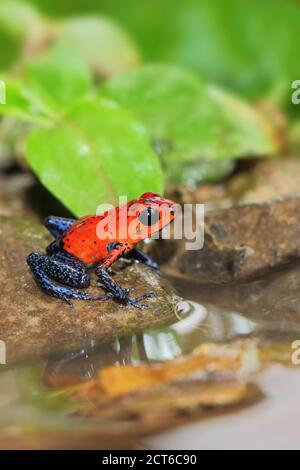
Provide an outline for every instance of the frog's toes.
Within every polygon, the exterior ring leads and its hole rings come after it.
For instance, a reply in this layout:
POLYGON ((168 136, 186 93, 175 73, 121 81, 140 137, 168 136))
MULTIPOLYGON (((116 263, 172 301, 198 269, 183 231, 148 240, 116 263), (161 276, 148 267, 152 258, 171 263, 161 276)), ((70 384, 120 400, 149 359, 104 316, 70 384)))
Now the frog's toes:
POLYGON ((152 292, 148 293, 136 298, 132 298, 128 297, 124 299, 123 303, 127 306, 131 306, 136 308, 139 309, 144 309, 148 308, 148 305, 144 304, 140 304, 141 301, 151 298, 152 298, 156 295, 152 292))

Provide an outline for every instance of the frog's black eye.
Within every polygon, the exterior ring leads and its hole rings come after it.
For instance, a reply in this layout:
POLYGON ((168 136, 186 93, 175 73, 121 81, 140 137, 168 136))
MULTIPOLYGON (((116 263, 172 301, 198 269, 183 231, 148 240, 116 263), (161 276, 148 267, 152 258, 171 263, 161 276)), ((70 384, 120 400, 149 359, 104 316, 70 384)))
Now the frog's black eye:
POLYGON ((139 221, 145 226, 151 226, 157 223, 159 220, 160 215, 158 210, 150 207, 148 207, 141 212, 139 216, 139 221))

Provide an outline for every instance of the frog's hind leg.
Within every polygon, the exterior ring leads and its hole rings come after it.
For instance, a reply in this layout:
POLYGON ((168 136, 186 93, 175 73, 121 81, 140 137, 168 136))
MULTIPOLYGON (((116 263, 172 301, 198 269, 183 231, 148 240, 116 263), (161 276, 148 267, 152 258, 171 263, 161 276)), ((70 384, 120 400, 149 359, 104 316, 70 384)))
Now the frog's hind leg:
POLYGON ((61 217, 53 216, 49 216, 45 218, 44 223, 45 226, 49 231, 55 238, 59 237, 59 236, 74 225, 76 221, 76 219, 65 218, 61 217))
POLYGON ((70 304, 69 299, 84 300, 105 300, 111 296, 106 295, 94 297, 87 293, 74 288, 87 288, 90 284, 90 279, 85 266, 81 261, 65 253, 58 253, 52 256, 38 253, 32 253, 27 257, 27 262, 31 269, 39 286, 49 295, 65 301, 70 304), (60 282, 62 285, 55 283, 60 282))

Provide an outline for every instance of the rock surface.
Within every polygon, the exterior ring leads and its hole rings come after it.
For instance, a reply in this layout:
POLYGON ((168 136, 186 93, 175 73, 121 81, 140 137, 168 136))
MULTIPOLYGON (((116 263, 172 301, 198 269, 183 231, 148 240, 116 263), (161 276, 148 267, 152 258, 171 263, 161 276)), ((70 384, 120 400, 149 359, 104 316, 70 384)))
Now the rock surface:
POLYGON ((185 242, 180 242, 174 250, 174 254, 166 265, 165 270, 171 277, 186 277, 204 283, 227 283, 235 281, 241 281, 255 277, 273 268, 277 268, 289 262, 300 258, 300 196, 293 197, 262 203, 238 205, 230 208, 207 213, 205 219, 205 240, 203 249, 196 251, 185 251, 185 242))
POLYGON ((239 162, 239 170, 229 179, 218 184, 211 184, 209 183, 200 185, 195 188, 182 185, 178 186, 174 189, 170 188, 170 199, 175 199, 179 204, 190 203, 201 203, 213 208, 222 208, 226 206, 243 202, 261 202, 299 194, 300 178, 300 157, 291 155, 278 158, 274 158, 243 160, 239 162))
POLYGON ((300 161, 299 157, 290 157, 262 160, 250 171, 243 172, 233 177, 227 184, 227 195, 232 201, 241 202, 260 202, 269 200, 283 196, 290 196, 294 194, 299 194, 300 180, 300 161))
MULTIPOLYGON (((164 279, 156 275, 151 269, 139 264, 134 264, 116 272, 115 278, 123 287, 134 287, 134 297, 153 290, 156 294, 155 298, 146 300, 150 308, 143 310, 122 306, 114 301, 98 302, 74 302, 74 309, 70 308, 67 304, 46 295, 38 288, 26 263, 26 257, 32 251, 43 251, 51 239, 44 228, 35 222, 15 218, 0 216, 0 242, 1 246, 0 283, 1 288, 0 307, 0 340, 5 341, 7 364, 40 355, 46 355, 60 351, 66 351, 80 347, 89 340, 102 340, 122 336, 174 320, 174 307, 180 299, 164 279)), ((99 286, 90 289, 99 295, 99 286)))
POLYGON ((201 284, 187 280, 174 280, 175 287, 177 287, 180 293, 185 297, 203 304, 209 304, 226 311, 239 313, 252 320, 258 321, 262 329, 268 329, 272 328, 273 334, 276 330, 287 335, 290 334, 295 338, 298 334, 300 322, 300 264, 293 266, 289 266, 284 269, 270 273, 252 281, 227 285, 201 284))

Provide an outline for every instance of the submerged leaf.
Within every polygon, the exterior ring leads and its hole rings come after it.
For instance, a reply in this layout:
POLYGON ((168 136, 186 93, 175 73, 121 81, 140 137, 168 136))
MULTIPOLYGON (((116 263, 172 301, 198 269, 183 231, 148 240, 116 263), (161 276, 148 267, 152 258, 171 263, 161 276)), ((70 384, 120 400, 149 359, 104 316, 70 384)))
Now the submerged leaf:
POLYGON ((159 429, 182 421, 182 417, 189 418, 202 416, 205 409, 219 409, 256 400, 260 397, 260 391, 249 382, 260 368, 260 364, 255 342, 248 340, 241 340, 227 344, 205 343, 195 350, 192 355, 186 356, 162 363, 103 367, 94 378, 74 389, 74 395, 85 404, 78 414, 92 419, 96 419, 98 424, 112 420, 116 423, 126 421, 131 428, 138 429, 144 432, 155 431, 159 429))
POLYGON ((127 365, 123 367, 110 366, 100 370, 96 379, 98 383, 101 394, 101 388, 106 396, 112 398, 142 391, 161 384, 196 377, 201 378, 201 374, 226 374, 233 379, 239 379, 247 377, 255 371, 259 370, 259 364, 258 355, 255 343, 251 341, 238 341, 229 345, 203 344, 194 350, 193 354, 189 356, 184 356, 161 364, 153 365, 127 365))

